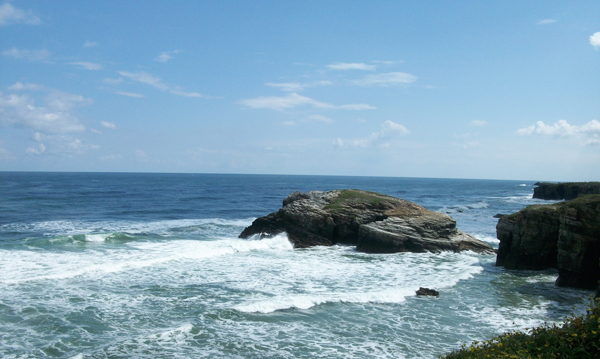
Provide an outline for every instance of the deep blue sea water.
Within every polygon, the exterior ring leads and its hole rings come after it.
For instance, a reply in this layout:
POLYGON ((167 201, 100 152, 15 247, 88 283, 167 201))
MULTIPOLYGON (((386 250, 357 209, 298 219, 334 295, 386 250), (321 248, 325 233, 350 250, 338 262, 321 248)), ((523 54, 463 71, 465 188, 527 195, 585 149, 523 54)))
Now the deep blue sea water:
POLYGON ((475 340, 485 340, 504 331, 559 321, 572 312, 583 312, 588 291, 554 287, 556 272, 507 271, 494 266, 495 256, 470 253, 414 254, 363 254, 346 245, 294 250, 284 236, 260 240, 237 239, 238 234, 255 218, 277 210, 289 192, 354 188, 379 192, 413 201, 431 210, 446 212, 456 220, 459 228, 497 247, 495 213, 511 213, 540 200, 531 199, 533 182, 450 179, 250 175, 184 174, 54 173, 22 173, 0 172, 0 358, 218 358, 432 358, 475 340), (439 289, 440 298, 417 298, 414 291, 421 286, 439 289))

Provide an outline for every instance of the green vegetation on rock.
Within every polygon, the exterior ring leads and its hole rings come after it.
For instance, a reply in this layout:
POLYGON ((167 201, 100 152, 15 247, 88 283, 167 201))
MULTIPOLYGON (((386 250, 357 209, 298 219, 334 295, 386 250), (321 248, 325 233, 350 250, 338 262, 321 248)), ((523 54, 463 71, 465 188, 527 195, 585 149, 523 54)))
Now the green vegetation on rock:
MULTIPOLYGON (((342 209, 345 205, 349 203, 356 204, 363 204, 376 205, 380 203, 385 202, 387 196, 382 195, 375 192, 364 191, 353 189, 348 189, 346 190, 342 190, 332 203, 324 207, 325 210, 333 211, 342 209)), ((392 197, 388 197, 387 200, 397 200, 392 197)))
POLYGON ((452 359, 466 359, 505 358, 523 359, 532 358, 562 358, 569 359, 600 358, 600 298, 591 299, 586 313, 580 316, 572 316, 567 318, 563 325, 545 325, 536 328, 528 329, 524 332, 518 331, 508 332, 485 342, 473 342, 471 346, 464 346, 460 349, 439 358, 452 359))

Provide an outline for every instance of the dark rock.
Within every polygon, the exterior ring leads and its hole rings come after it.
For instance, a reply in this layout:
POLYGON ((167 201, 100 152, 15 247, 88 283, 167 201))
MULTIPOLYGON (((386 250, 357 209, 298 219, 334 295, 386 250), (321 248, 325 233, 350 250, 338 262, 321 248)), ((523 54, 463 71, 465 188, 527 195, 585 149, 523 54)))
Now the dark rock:
POLYGON ((504 214, 497 214, 493 216, 493 218, 497 218, 499 219, 507 215, 504 214))
POLYGON ((420 287, 419 290, 415 291, 418 296, 434 296, 439 297, 439 292, 433 289, 426 288, 422 287, 420 287))
POLYGON ((558 269, 559 275, 555 285, 562 286, 596 289, 600 278, 600 195, 586 195, 570 201, 547 205, 538 205, 530 206, 517 213, 505 216, 499 220, 497 227, 497 236, 500 241, 496 264, 509 269, 518 269, 539 270, 554 267, 558 269))
POLYGON ((535 184, 533 198, 548 200, 569 200, 577 198, 578 196, 590 194, 600 194, 600 182, 573 182, 559 183, 537 182, 535 184))
POLYGON ((257 219, 240 234, 241 239, 256 235, 262 236, 272 236, 285 232, 296 248, 303 248, 318 245, 348 244, 357 246, 358 251, 377 253, 441 251, 446 250, 454 251, 471 250, 481 253, 493 253, 493 249, 488 245, 463 232, 457 230, 455 221, 446 214, 430 211, 414 203, 393 197, 371 192, 356 190, 337 190, 328 192, 312 191, 307 193, 293 192, 283 202, 283 207, 278 211, 257 219))

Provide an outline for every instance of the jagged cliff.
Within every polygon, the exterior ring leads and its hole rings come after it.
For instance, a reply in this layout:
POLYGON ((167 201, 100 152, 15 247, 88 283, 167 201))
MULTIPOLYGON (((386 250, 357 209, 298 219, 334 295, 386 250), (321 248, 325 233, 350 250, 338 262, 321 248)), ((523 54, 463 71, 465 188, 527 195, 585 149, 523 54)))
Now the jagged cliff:
POLYGON ((497 225, 497 237, 500 241, 496 264, 509 269, 519 269, 538 270, 555 267, 559 270, 559 277, 556 282, 557 285, 592 289, 597 287, 600 279, 600 195, 585 195, 569 201, 546 205, 538 205, 530 206, 516 213, 501 218, 497 225))
POLYGON ((575 182, 557 183, 539 182, 534 184, 534 191, 533 198, 548 200, 569 200, 577 198, 578 196, 590 194, 600 194, 600 182, 575 182))

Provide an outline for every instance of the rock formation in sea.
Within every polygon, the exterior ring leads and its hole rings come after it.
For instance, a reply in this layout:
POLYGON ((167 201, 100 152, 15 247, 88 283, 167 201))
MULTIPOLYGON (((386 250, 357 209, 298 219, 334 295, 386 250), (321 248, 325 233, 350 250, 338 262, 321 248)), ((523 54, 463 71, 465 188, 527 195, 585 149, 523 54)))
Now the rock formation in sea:
POLYGON ((497 256, 496 265, 509 269, 532 270, 540 270, 550 268, 557 268, 560 273, 555 285, 592 289, 597 288, 600 277, 600 195, 585 195, 569 201, 552 204, 530 206, 516 213, 501 217, 497 225, 497 237, 500 241, 497 256))
POLYGON ((416 291, 416 295, 419 296, 432 296, 439 297, 439 292, 433 289, 426 288, 422 287, 420 287, 419 290, 416 291))
POLYGON ((358 190, 336 190, 327 192, 311 191, 306 193, 294 192, 283 200, 283 207, 276 212, 257 219, 240 234, 240 238, 247 238, 256 235, 263 236, 272 236, 285 232, 296 249, 320 245, 348 244, 355 245, 358 251, 373 253, 461 251, 470 250, 481 253, 494 253, 493 248, 468 234, 458 230, 455 221, 449 216, 443 213, 430 211, 412 202, 377 193, 358 190))
POLYGON ((557 183, 539 182, 534 184, 534 191, 533 198, 548 200, 569 200, 577 198, 578 196, 590 194, 600 194, 600 182, 575 182, 557 183))

